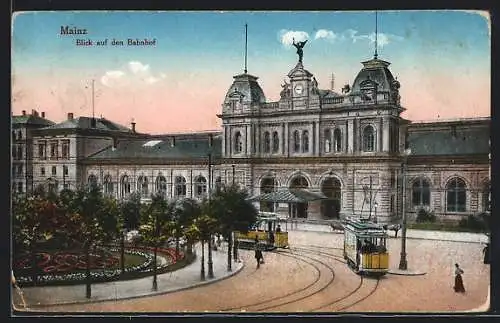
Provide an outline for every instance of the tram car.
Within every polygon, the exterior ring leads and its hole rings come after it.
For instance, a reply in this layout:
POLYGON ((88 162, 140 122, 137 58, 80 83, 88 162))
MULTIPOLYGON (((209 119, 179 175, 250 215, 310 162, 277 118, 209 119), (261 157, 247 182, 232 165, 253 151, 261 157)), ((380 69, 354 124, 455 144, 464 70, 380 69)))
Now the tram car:
POLYGON ((264 250, 273 250, 277 248, 288 248, 288 233, 285 228, 281 228, 281 222, 285 221, 285 219, 280 217, 275 213, 267 212, 260 212, 256 222, 250 230, 245 233, 237 231, 234 232, 234 238, 239 242, 239 248, 246 249, 253 249, 255 246, 255 239, 257 238, 258 243, 264 250))
POLYGON ((383 227, 375 223, 366 220, 358 219, 346 219, 344 226, 344 256, 349 267, 358 274, 363 274, 381 276, 387 274, 389 267, 389 254, 386 247, 387 235, 383 227))

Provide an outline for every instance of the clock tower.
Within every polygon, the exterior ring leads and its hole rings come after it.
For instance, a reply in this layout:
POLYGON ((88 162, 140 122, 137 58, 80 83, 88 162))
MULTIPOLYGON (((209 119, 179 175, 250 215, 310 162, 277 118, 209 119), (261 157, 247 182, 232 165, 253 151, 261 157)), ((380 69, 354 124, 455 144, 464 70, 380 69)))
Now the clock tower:
POLYGON ((294 109, 305 109, 309 107, 309 103, 311 98, 317 95, 317 84, 312 74, 308 70, 304 69, 302 62, 299 61, 295 67, 287 74, 290 79, 291 98, 293 102, 294 109))

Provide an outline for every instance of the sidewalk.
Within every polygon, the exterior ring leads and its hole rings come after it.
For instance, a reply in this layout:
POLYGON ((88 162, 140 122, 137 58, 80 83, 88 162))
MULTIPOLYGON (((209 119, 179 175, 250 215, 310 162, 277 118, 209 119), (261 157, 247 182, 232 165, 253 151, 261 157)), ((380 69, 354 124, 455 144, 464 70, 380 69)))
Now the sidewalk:
MULTIPOLYGON (((197 244, 196 249, 197 257, 193 263, 181 269, 171 272, 158 275, 157 279, 158 285, 158 291, 152 291, 153 276, 133 280, 129 280, 104 283, 97 283, 92 285, 92 296, 89 300, 85 296, 85 285, 60 286, 38 287, 27 287, 22 289, 23 295, 28 309, 44 306, 81 303, 126 299, 163 294, 195 287, 216 282, 236 274, 243 268, 244 264, 233 262, 231 272, 227 272, 227 249, 221 249, 212 252, 214 279, 208 279, 208 267, 205 263, 205 268, 206 281, 200 281, 201 259, 201 247, 197 244)), ((14 306, 16 310, 23 310, 23 303, 21 298, 17 292, 13 290, 12 294, 14 306)), ((207 262, 208 256, 205 251, 205 262, 207 262)))
MULTIPOLYGON (((419 230, 407 229, 407 239, 419 239, 432 240, 451 241, 473 243, 488 243, 488 237, 484 234, 480 233, 460 232, 441 231, 419 230)), ((326 232, 333 232, 330 226, 322 224, 300 223, 295 224, 288 223, 288 231, 303 231, 326 232)), ((388 231, 389 238, 394 238, 394 231, 388 231)), ((398 240, 401 236, 401 229, 398 233, 398 240)), ((282 228, 286 228, 285 227, 282 223, 282 228)))

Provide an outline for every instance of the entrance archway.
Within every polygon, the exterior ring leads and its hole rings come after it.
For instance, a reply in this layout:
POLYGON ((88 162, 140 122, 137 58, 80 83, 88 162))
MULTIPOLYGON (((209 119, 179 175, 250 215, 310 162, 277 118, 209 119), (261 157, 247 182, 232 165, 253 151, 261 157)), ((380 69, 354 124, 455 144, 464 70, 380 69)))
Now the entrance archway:
MULTIPOLYGON (((294 215, 298 218, 307 218, 308 207, 308 203, 297 203, 293 205, 292 206, 292 215, 294 215)), ((290 189, 304 189, 308 188, 308 183, 307 179, 303 176, 302 175, 298 175, 291 181, 290 185, 290 189)))
POLYGON ((322 201, 321 211, 324 218, 331 219, 338 219, 339 217, 341 202, 341 184, 338 179, 333 177, 329 177, 323 181, 321 188, 323 194, 329 198, 326 200, 322 201))
MULTIPOLYGON (((261 180, 261 184, 260 189, 261 194, 270 193, 274 191, 277 185, 276 181, 274 177, 268 176, 270 177, 265 177, 261 180)), ((265 212, 274 212, 275 206, 273 202, 260 201, 260 209, 265 212)))

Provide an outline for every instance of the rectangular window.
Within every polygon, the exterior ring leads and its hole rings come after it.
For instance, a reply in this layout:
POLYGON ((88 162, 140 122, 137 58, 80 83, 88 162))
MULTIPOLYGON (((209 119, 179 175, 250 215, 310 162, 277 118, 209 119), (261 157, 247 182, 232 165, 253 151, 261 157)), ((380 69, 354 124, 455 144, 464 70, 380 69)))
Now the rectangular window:
POLYGON ((58 142, 56 141, 50 143, 50 158, 53 159, 57 159, 58 157, 58 142))
POLYGON ((70 157, 70 141, 68 140, 63 140, 62 143, 62 159, 69 159, 70 157))
POLYGON ((38 155, 40 159, 46 159, 46 143, 44 142, 40 142, 38 145, 38 155))
POLYGON ((63 168, 63 175, 68 175, 68 166, 64 165, 63 168))
POLYGON ((18 183, 18 185, 17 189, 18 193, 23 193, 23 183, 18 183))
POLYGON ((56 175, 57 174, 57 170, 56 166, 52 166, 52 175, 56 175))
POLYGON ((20 176, 23 174, 23 165, 18 165, 18 169, 17 173, 19 177, 20 176))
POLYGON ((44 176, 45 176, 45 168, 43 167, 41 167, 40 170, 41 175, 44 176))

